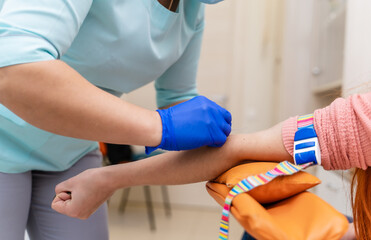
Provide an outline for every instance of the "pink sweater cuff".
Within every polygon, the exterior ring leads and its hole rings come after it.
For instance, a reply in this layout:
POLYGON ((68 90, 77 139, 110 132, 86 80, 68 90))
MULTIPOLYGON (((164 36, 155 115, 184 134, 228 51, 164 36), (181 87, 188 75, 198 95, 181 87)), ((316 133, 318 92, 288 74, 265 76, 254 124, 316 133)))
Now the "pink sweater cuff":
MULTIPOLYGON (((352 96, 347 99, 337 99, 332 104, 325 108, 314 111, 314 127, 318 136, 321 154, 321 164, 326 170, 341 169, 348 169, 354 167, 365 169, 371 166, 371 149, 370 145, 371 139, 371 92, 366 94, 352 96)), ((293 155, 294 136, 297 129, 297 116, 288 119, 282 123, 282 138, 284 146, 289 154, 293 155)))
POLYGON ((282 127, 282 137, 283 143, 287 151, 292 157, 293 155, 294 137, 297 130, 297 120, 298 116, 294 116, 296 117, 292 117, 284 121, 282 127))

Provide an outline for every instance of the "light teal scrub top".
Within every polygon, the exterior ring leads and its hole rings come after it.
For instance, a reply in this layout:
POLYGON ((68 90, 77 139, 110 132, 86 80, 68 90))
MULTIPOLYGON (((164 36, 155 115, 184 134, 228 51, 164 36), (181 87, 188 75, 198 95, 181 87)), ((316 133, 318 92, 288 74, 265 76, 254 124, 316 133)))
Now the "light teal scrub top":
MULTIPOLYGON (((117 96, 134 90, 154 80, 157 93, 157 103, 159 107, 196 96, 196 75, 204 22, 204 5, 197 0, 180 0, 178 12, 172 12, 163 7, 157 0, 6 0, 0 0, 0 67, 23 63, 60 59, 67 63, 93 84, 117 96)), ((67 169, 86 153, 97 148, 97 143, 89 141, 60 136, 36 128, 22 120, 5 107, 0 104, 0 172, 17 173, 32 170, 61 171, 67 169)))

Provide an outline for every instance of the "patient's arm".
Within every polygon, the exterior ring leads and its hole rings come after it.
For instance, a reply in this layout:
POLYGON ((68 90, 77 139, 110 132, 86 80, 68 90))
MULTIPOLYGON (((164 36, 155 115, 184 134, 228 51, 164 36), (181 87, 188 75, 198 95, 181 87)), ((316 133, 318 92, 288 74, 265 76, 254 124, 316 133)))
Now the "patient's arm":
POLYGON ((278 125, 268 130, 248 135, 233 135, 229 137, 225 145, 220 148, 214 148, 206 147, 189 151, 175 152, 171 152, 136 162, 123 165, 106 167, 103 171, 107 179, 112 178, 110 182, 115 184, 115 189, 136 185, 160 185, 183 184, 198 182, 213 179, 228 169, 247 159, 262 160, 271 160, 278 161, 291 159, 291 157, 286 151, 282 143, 280 132, 282 128, 278 125))
POLYGON ((170 152, 135 162, 88 170, 56 186, 56 192, 57 196, 53 202, 52 207, 57 211, 70 216, 84 219, 88 217, 105 201, 118 189, 132 186, 143 185, 160 185, 183 184, 198 182, 215 178, 223 172, 245 159, 282 161, 291 159, 291 157, 284 148, 281 138, 281 126, 280 124, 270 129, 256 133, 241 135, 234 135, 230 136, 225 144, 220 148, 216 148, 206 147, 189 151, 175 152, 170 152), (71 195, 66 193, 71 192, 71 195))

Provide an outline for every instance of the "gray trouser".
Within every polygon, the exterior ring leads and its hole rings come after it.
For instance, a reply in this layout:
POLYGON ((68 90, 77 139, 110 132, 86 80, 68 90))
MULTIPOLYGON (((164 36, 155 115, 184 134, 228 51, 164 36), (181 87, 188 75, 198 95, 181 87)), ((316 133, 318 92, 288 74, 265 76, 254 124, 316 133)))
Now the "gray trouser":
POLYGON ((51 203, 55 193, 54 189, 57 184, 87 169, 101 166, 101 155, 99 151, 92 151, 86 155, 68 170, 61 172, 29 171, 24 173, 14 174, 0 173, 0 239, 9 240, 23 240, 26 227, 31 240, 108 240, 107 205, 101 206, 89 219, 85 220, 74 219, 58 213, 51 209, 51 203))

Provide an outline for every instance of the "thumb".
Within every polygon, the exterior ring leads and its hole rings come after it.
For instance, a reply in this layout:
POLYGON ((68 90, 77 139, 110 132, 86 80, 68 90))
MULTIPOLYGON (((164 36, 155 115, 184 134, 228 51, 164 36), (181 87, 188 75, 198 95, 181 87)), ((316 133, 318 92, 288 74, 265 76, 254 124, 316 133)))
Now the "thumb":
POLYGON ((70 192, 61 192, 57 194, 53 200, 51 206, 54 210, 60 213, 65 214, 67 213, 69 203, 70 203, 72 198, 70 192))

